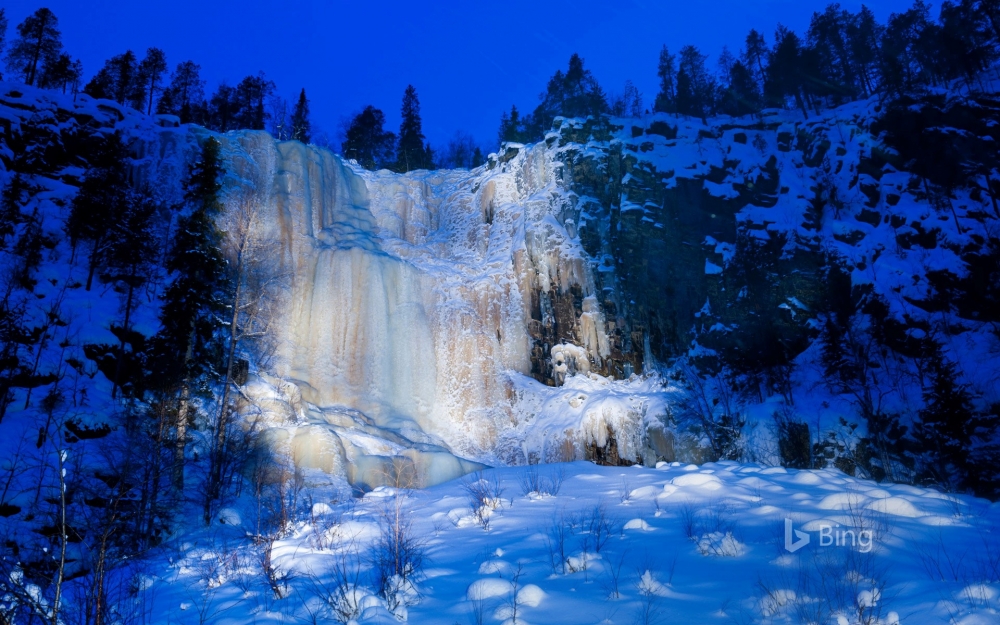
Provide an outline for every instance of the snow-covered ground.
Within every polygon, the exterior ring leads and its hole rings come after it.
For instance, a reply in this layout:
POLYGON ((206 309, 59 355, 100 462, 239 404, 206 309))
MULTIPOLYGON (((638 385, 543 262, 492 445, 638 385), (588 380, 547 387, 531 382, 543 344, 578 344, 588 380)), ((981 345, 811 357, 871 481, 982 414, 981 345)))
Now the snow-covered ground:
POLYGON ((424 490, 402 491, 381 487, 356 500, 329 503, 313 492, 312 519, 299 521, 272 549, 282 599, 268 587, 248 534, 253 532, 254 506, 225 510, 211 529, 185 536, 142 573, 141 596, 152 623, 246 623, 335 622, 338 607, 343 619, 366 623, 568 623, 938 623, 987 624, 1000 620, 1000 505, 908 486, 876 484, 832 471, 798 471, 732 463, 616 468, 578 462, 491 470, 424 490), (391 613, 373 588, 372 546, 398 508, 423 552, 423 566, 398 594, 400 603, 391 613), (497 509, 478 515, 489 519, 486 529, 473 513, 467 487, 481 478, 491 496, 499 494, 497 509), (338 569, 356 584, 350 593, 337 594, 338 569), (555 494, 530 492, 533 480, 555 494), (321 595, 334 596, 330 606, 321 595))

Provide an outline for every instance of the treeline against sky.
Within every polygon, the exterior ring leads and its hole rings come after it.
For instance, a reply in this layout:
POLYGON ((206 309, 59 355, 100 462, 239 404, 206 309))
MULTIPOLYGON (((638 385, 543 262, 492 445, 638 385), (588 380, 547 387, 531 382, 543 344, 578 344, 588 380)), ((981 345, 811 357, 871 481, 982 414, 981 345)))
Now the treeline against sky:
MULTIPOLYGON (((752 29, 735 53, 725 46, 712 69, 708 57, 693 45, 683 46, 675 56, 665 44, 660 51, 658 65, 659 90, 651 104, 651 110, 703 118, 719 114, 738 116, 757 114, 764 108, 798 107, 807 117, 810 111, 873 95, 888 98, 940 86, 980 87, 983 74, 997 60, 1000 41, 1000 0, 944 1, 935 20, 930 4, 917 0, 908 11, 892 14, 884 25, 867 6, 854 14, 833 3, 813 15, 807 32, 800 34, 780 25, 771 37, 752 29)), ((533 113, 523 116, 515 106, 501 118, 499 141, 527 142, 540 140, 556 116, 577 117, 606 114, 637 117, 644 111, 642 94, 627 80, 621 95, 609 97, 576 54, 571 57, 567 72, 558 71, 550 80, 533 113)))
MULTIPOLYGON (((501 117, 498 141, 530 142, 541 139, 556 116, 577 117, 596 115, 638 116, 650 110, 704 118, 719 114, 738 116, 758 114, 764 108, 796 107, 808 116, 809 111, 872 95, 891 97, 947 84, 974 89, 997 58, 1000 39, 1000 0, 947 0, 934 16, 931 5, 919 0, 907 11, 892 14, 883 25, 865 5, 855 14, 834 3, 814 14, 806 33, 796 33, 780 24, 771 36, 752 29, 738 46, 723 48, 713 67, 707 55, 691 44, 681 47, 676 55, 664 44, 658 59, 659 91, 646 107, 641 92, 628 80, 620 94, 609 96, 575 53, 566 70, 553 74, 533 111, 524 116, 515 105, 501 117)), ((277 139, 329 144, 324 134, 310 132, 309 103, 303 88, 294 107, 278 94, 277 86, 261 72, 248 75, 233 85, 223 81, 209 94, 198 63, 192 60, 181 61, 170 72, 165 52, 152 46, 141 59, 130 50, 112 57, 85 83, 83 65, 63 49, 57 18, 51 11, 42 7, 19 24, 10 42, 6 42, 7 19, 0 8, 0 43, 9 76, 32 85, 113 100, 145 112, 176 115, 182 123, 195 123, 220 132, 237 129, 269 130, 277 139)), ((422 133, 419 98, 413 85, 407 87, 401 107, 402 121, 398 134, 386 129, 384 111, 370 104, 344 124, 342 143, 332 147, 370 169, 386 167, 400 172, 442 166, 471 168, 483 163, 483 152, 470 135, 459 131, 443 150, 434 151, 422 133)))

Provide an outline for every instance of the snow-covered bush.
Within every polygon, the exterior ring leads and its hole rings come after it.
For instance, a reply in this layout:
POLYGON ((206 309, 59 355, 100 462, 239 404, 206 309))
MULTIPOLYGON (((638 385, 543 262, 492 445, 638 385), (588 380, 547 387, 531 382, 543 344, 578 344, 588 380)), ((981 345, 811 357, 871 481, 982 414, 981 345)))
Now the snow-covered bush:
POLYGON ((473 517, 477 523, 488 532, 490 528, 490 518, 493 512, 502 506, 502 495, 505 490, 495 472, 487 477, 481 470, 463 479, 463 485, 473 517))

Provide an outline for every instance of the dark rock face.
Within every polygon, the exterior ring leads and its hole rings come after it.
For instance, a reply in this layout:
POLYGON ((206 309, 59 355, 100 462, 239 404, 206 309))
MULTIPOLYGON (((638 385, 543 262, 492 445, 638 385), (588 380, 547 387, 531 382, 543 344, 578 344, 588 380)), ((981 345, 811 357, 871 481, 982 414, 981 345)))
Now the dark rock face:
MULTIPOLYGON (((717 299, 725 289, 721 276, 706 273, 707 265, 722 266, 725 260, 715 251, 718 244, 735 245, 738 231, 737 213, 749 204, 768 208, 777 202, 780 184, 776 158, 772 155, 758 174, 732 186, 734 191, 726 197, 714 196, 705 185, 722 183, 740 164, 737 160, 723 160, 723 167, 712 166, 704 175, 678 177, 674 170, 663 171, 637 157, 650 135, 666 138, 667 153, 676 143, 678 129, 661 120, 652 121, 647 128, 631 127, 632 141, 615 138, 621 128, 606 120, 589 119, 583 124, 562 123, 558 137, 549 136, 549 149, 557 150, 563 163, 561 184, 575 196, 577 212, 573 215, 582 245, 590 257, 600 309, 605 318, 611 354, 596 372, 619 379, 642 371, 647 358, 661 363, 684 353, 690 347, 699 313, 709 299, 717 299)), ((532 301, 533 376, 548 384, 554 384, 547 358, 552 345, 562 341, 580 344, 579 326, 583 295, 578 289, 563 293, 536 293, 532 301)), ((701 130, 699 140, 719 140, 718 132, 701 130)), ((747 143, 747 131, 739 131, 736 143, 747 143)), ((815 142, 801 141, 812 148, 815 142)))

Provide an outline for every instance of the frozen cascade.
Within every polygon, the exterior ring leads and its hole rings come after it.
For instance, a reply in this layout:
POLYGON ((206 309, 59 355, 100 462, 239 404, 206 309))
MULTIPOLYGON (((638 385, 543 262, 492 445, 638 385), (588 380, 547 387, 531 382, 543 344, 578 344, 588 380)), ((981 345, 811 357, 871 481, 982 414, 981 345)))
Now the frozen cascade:
MULTIPOLYGON (((595 297, 589 260, 576 237, 572 199, 560 188, 555 171, 561 165, 544 145, 521 147, 513 158, 471 171, 368 172, 322 149, 293 142, 278 143, 261 131, 223 135, 230 191, 253 184, 266 195, 265 237, 280 250, 281 274, 289 276, 276 325, 278 350, 268 368, 275 378, 257 377, 257 390, 246 395, 267 400, 268 414, 294 417, 273 420, 275 441, 285 441, 298 462, 349 478, 352 483, 374 485, 390 456, 409 456, 427 484, 450 479, 479 466, 455 456, 490 462, 523 462, 528 454, 509 443, 536 425, 536 413, 522 405, 524 379, 531 369, 528 324, 532 293, 580 287, 586 298, 581 326, 584 345, 554 348, 553 355, 572 353, 583 373, 588 359, 598 363, 608 354, 608 338, 595 297)), ((578 426, 580 440, 595 437, 593 419, 587 416, 578 426)), ((583 443, 562 458, 582 457, 583 443)), ((561 427, 560 440, 575 436, 561 427)))

